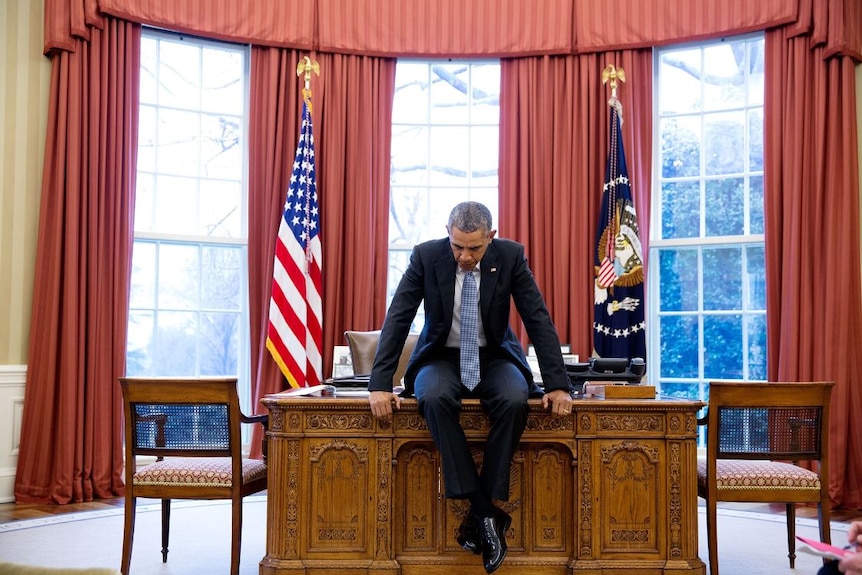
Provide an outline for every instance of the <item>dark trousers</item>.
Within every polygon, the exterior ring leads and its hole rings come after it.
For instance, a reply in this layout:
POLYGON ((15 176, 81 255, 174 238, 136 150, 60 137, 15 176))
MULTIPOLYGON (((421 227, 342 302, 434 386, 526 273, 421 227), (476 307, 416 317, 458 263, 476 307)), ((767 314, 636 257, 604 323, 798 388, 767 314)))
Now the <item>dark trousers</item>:
POLYGON ((447 349, 436 359, 420 368, 415 379, 414 389, 419 411, 423 416, 441 456, 446 498, 464 498, 471 493, 481 489, 494 499, 508 501, 511 461, 526 425, 528 406, 528 385, 524 376, 512 362, 504 358, 495 357, 483 348, 481 352, 481 376, 479 385, 471 393, 461 384, 458 349, 447 349), (481 474, 477 470, 459 419, 462 398, 477 397, 490 420, 490 429, 485 446, 481 474))

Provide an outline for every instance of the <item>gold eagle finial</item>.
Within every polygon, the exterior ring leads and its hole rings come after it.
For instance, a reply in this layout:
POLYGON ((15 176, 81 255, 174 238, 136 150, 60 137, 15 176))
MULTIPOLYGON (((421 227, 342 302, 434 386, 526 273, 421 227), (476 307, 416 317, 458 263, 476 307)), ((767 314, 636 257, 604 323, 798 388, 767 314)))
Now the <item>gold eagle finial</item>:
POLYGON ((612 93, 612 97, 616 97, 617 81, 624 82, 626 81, 625 77, 625 73, 622 68, 618 68, 611 64, 606 66, 602 72, 602 83, 605 84, 610 83, 612 93))
POLYGON ((304 56, 297 65, 297 76, 305 75, 304 79, 305 83, 305 89, 310 90, 311 73, 313 72, 319 76, 320 70, 319 64, 315 59, 314 61, 308 56, 304 56))

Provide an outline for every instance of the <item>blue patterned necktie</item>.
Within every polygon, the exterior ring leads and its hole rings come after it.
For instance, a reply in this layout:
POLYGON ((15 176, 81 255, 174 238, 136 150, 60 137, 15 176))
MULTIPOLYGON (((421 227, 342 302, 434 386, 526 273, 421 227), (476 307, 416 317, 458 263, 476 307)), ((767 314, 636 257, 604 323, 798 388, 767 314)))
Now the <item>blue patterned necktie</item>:
POLYGON ((472 271, 465 273, 461 295, 460 357, 461 380, 463 385, 472 391, 478 385, 480 377, 479 347, 478 340, 478 294, 477 285, 472 271))

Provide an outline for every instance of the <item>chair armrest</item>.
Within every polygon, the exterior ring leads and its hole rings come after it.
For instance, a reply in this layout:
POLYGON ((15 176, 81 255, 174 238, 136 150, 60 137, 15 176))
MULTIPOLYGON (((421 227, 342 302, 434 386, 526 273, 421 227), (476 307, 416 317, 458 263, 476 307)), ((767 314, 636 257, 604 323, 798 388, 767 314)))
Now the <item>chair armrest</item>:
POLYGON ((703 417, 697 419, 696 422, 697 425, 707 425, 708 421, 708 409, 705 409, 703 417))
POLYGON ((268 424, 268 414, 263 414, 252 416, 247 416, 244 414, 240 413, 241 422, 244 423, 251 424, 260 423, 263 427, 263 433, 261 441, 261 445, 263 461, 266 462, 267 458, 268 444, 267 440, 268 424))

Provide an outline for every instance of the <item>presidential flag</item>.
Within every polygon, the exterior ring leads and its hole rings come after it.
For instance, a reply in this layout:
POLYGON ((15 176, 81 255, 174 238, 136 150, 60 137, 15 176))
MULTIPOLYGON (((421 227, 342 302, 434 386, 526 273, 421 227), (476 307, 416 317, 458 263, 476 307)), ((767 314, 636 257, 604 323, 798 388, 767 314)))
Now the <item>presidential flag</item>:
POLYGON ((303 102, 301 131, 277 237, 267 339, 266 346, 292 388, 319 385, 322 379, 322 285, 318 198, 316 183, 314 143, 312 125, 310 90, 303 90, 303 102))
POLYGON ((597 227, 594 296, 594 353, 600 357, 646 358, 643 260, 636 213, 627 172, 621 129, 622 117, 622 104, 613 95, 611 99, 610 142, 599 222, 597 227))

